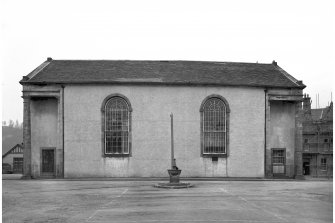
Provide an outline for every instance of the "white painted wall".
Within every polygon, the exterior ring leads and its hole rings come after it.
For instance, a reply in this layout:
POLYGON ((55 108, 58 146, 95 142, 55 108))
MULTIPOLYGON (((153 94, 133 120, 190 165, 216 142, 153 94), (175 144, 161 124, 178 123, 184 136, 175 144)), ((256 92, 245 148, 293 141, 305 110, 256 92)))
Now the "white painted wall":
POLYGON ((96 86, 90 85, 88 86, 65 86, 65 115, 65 177, 161 177, 168 176, 167 171, 170 167, 170 113, 174 113, 175 156, 178 166, 182 171, 181 177, 264 177, 264 90, 256 88, 167 86, 96 86), (128 158, 116 158, 104 157, 102 153, 101 128, 101 106, 104 99, 109 95, 114 93, 122 94, 128 98, 133 109, 132 116, 132 156, 128 158), (212 162, 211 158, 201 158, 200 153, 200 106, 203 100, 211 94, 218 94, 222 96, 228 101, 231 111, 230 115, 229 150, 229 158, 219 158, 219 162, 212 162))
POLYGON ((277 148, 286 149, 286 176, 293 177, 295 173, 294 159, 295 155, 295 105, 294 103, 278 101, 272 101, 270 104, 271 108, 270 109, 270 139, 269 137, 270 148, 268 149, 277 148))
POLYGON ((58 103, 56 98, 46 98, 42 99, 35 99, 31 100, 31 151, 32 155, 31 159, 32 173, 33 177, 39 177, 41 168, 40 169, 41 157, 40 155, 41 151, 41 147, 52 147, 57 148, 58 132, 57 133, 58 119, 58 103))

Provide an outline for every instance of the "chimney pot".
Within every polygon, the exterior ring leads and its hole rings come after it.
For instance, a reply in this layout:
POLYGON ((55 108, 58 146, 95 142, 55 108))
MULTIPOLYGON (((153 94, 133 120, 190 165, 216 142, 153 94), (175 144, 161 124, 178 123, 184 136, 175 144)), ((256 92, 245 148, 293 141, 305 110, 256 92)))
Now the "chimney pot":
POLYGON ((53 58, 49 57, 48 56, 47 61, 52 61, 52 59, 53 58))
POLYGON ((273 65, 277 66, 277 63, 274 59, 272 62, 273 65))

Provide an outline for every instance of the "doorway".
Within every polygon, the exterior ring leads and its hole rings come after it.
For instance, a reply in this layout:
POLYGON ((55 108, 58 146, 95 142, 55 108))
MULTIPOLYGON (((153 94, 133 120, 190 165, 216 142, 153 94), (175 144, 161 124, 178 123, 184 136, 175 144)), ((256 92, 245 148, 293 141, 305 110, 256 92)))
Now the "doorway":
POLYGON ((55 176, 55 149, 53 148, 42 148, 41 151, 41 174, 42 176, 51 177, 55 176))
POLYGON ((303 162, 303 175, 310 175, 310 163, 308 160, 307 162, 303 162))

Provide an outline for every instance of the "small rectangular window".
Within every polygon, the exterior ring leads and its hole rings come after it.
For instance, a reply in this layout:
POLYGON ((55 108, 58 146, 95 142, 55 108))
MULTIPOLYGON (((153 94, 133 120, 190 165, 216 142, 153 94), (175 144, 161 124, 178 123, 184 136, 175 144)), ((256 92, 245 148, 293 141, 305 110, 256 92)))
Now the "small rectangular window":
POLYGON ((321 158, 321 169, 322 171, 326 171, 327 169, 327 159, 325 158, 321 158))
POLYGON ((272 149, 272 171, 274 175, 281 175, 285 174, 286 160, 286 156, 285 149, 272 149))
POLYGON ((273 150, 273 164, 285 164, 285 161, 284 150, 273 150))
POLYGON ((328 138, 326 138, 325 140, 324 138, 324 143, 328 143, 328 138))
POLYGON ((304 139, 304 142, 307 143, 308 143, 308 139, 304 139))
POLYGON ((16 173, 23 173, 23 158, 18 157, 14 157, 16 158, 13 158, 13 172, 16 173))

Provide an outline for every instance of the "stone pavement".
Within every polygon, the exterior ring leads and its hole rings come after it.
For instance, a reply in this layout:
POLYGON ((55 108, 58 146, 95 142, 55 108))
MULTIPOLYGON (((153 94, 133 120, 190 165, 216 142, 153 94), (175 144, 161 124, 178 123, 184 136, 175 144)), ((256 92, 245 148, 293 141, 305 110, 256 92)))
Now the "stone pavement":
POLYGON ((212 222, 326 222, 332 222, 333 196, 332 190, 333 186, 332 181, 201 181, 191 181, 196 187, 185 189, 169 189, 153 188, 157 181, 122 181, 40 180, 3 180, 2 222, 118 222, 212 222))

